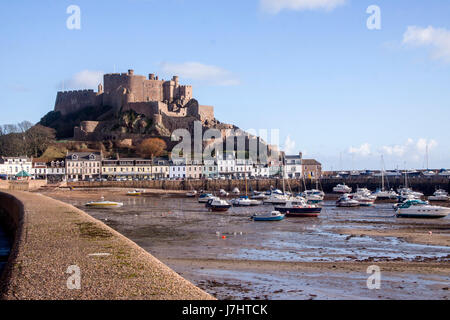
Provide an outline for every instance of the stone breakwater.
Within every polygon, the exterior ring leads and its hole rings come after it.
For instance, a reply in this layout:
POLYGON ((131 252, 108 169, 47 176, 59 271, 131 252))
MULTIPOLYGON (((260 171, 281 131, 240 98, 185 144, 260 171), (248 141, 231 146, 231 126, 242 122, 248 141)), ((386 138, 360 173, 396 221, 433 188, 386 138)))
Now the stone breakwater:
MULTIPOLYGON (((244 192, 247 184, 248 191, 253 190, 263 191, 267 190, 271 187, 283 189, 283 179, 250 179, 246 181, 244 180, 191 180, 187 181, 179 180, 126 181, 116 182, 117 181, 97 182, 70 182, 66 184, 70 187, 79 188, 143 188, 165 190, 189 190, 194 189, 198 190, 219 191, 221 188, 227 191, 231 191, 236 187, 242 192, 244 192)), ((381 187, 381 177, 352 177, 344 179, 340 178, 324 178, 320 180, 319 187, 329 194, 337 184, 345 183, 355 190, 358 187, 366 187, 373 191, 381 187)), ((420 177, 408 178, 408 185, 415 190, 424 192, 425 195, 432 195, 437 187, 450 190, 450 179, 446 177, 437 176, 435 177, 420 177)), ((316 181, 312 181, 308 179, 305 181, 297 179, 286 179, 284 183, 285 189, 289 191, 298 192, 302 191, 306 189, 316 188, 316 181)), ((404 178, 400 177, 389 177, 385 179, 385 187, 396 189, 404 185, 404 178)))
POLYGON ((16 191, 0 192, 0 216, 13 239, 12 249, 7 264, 0 280, 0 298, 6 300, 24 299, 29 300, 41 299, 56 300, 151 299, 167 300, 178 299, 212 299, 214 298, 183 278, 132 241, 75 207, 39 194, 16 191), (80 270, 79 287, 68 285, 73 279, 74 266, 80 270))

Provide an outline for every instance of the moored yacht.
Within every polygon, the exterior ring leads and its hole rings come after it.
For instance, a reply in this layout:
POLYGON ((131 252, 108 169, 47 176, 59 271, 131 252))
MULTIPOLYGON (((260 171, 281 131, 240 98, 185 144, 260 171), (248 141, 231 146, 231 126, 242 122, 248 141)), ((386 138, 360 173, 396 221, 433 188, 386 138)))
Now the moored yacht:
POLYGON ((200 203, 207 203, 210 199, 215 198, 216 198, 215 196, 210 193, 204 193, 199 196, 198 201, 200 203))
POLYGON ((275 210, 286 214, 287 217, 317 217, 320 213, 322 209, 320 206, 314 205, 308 205, 305 200, 306 199, 298 198, 294 200, 287 201, 284 205, 279 206, 275 206, 275 210))
POLYGON ((430 219, 443 218, 450 214, 450 208, 430 205, 426 202, 414 200, 410 200, 403 203, 397 207, 397 212, 396 216, 403 218, 426 218, 430 219))
POLYGON ((336 205, 338 207, 358 207, 360 206, 360 202, 351 198, 352 197, 348 194, 344 194, 337 200, 336 205))
POLYGON ((441 202, 449 201, 450 199, 450 198, 447 191, 440 189, 438 191, 437 189, 433 195, 433 196, 428 197, 428 200, 431 201, 443 201, 441 202))
POLYGON ((338 193, 344 193, 342 194, 350 193, 352 190, 352 188, 344 184, 339 184, 333 188, 333 192, 338 193))
POLYGON ((231 208, 231 204, 226 201, 216 197, 209 199, 205 206, 210 210, 212 211, 219 212, 223 212, 228 211, 229 208, 231 208))

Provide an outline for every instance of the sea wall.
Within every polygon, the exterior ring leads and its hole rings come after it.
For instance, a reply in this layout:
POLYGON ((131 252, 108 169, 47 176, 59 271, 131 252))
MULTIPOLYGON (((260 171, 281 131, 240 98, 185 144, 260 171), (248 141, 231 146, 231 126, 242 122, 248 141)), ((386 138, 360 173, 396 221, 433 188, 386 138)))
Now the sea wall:
MULTIPOLYGON (((259 179, 257 180, 194 180, 184 181, 180 180, 130 181, 124 181, 118 182, 114 181, 102 182, 69 182, 67 186, 77 188, 97 188, 106 187, 129 188, 141 188, 171 190, 183 190, 200 189, 212 191, 216 191, 223 189, 227 191, 231 191, 236 187, 242 191, 246 190, 246 183, 248 190, 257 190, 262 191, 270 189, 271 187, 283 189, 283 179, 259 179)), ((336 179, 334 178, 322 179, 318 182, 319 188, 326 192, 331 193, 334 186, 341 183, 345 183, 354 189, 358 187, 366 187, 373 191, 381 187, 381 177, 356 177, 358 178, 336 179)), ((417 177, 408 179, 408 185, 415 190, 422 191, 427 195, 431 195, 437 187, 450 190, 450 181, 447 177, 438 176, 434 177, 417 177)), ((285 189, 295 192, 303 191, 305 188, 310 189, 316 187, 316 181, 306 180, 286 179, 284 182, 285 189)), ((385 187, 396 189, 404 185, 404 179, 400 177, 390 177, 385 179, 385 187)))
POLYGON ((31 191, 33 191, 38 189, 48 184, 46 180, 38 180, 22 181, 18 180, 16 181, 12 181, 0 180, 0 189, 7 190, 31 191))
POLYGON ((210 295, 193 285, 127 238, 75 207, 39 194, 18 191, 0 192, 0 216, 14 240, 10 255, 0 281, 0 300, 86 300, 137 299, 154 300, 187 299, 191 300, 214 299, 210 295))

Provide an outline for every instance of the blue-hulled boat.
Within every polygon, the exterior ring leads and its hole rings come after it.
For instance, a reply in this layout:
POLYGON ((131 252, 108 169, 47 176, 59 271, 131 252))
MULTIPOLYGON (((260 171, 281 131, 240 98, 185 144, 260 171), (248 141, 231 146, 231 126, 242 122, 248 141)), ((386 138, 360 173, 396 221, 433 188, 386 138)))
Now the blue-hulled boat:
POLYGON ((273 211, 270 213, 258 215, 253 215, 252 218, 255 221, 280 221, 284 219, 285 217, 286 216, 278 211, 273 211))

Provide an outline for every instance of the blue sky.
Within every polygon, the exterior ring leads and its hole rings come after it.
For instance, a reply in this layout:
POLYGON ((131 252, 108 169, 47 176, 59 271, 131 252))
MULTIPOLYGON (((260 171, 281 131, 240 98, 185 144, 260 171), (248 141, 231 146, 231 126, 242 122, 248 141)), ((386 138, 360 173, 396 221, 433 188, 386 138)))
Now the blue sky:
POLYGON ((397 0, 258 0, 236 1, 187 0, 47 1, 5 1, 0 8, 0 38, 1 44, 0 63, 1 124, 18 122, 24 120, 36 122, 53 107, 57 91, 63 87, 77 89, 95 86, 102 73, 132 69, 139 74, 156 73, 167 80, 174 73, 180 74, 180 81, 194 85, 194 96, 203 104, 214 105, 217 118, 223 122, 233 123, 243 129, 279 129, 281 146, 291 154, 302 150, 306 157, 315 157, 328 169, 350 169, 379 168, 383 154, 387 168, 424 167, 425 149, 428 144, 430 168, 450 167, 450 136, 448 128, 450 119, 450 0, 415 1, 397 0), (73 4, 81 8, 81 30, 70 30, 66 27, 67 7, 73 4), (381 11, 381 30, 369 30, 365 24, 370 15, 365 12, 369 5, 377 5, 381 11))

